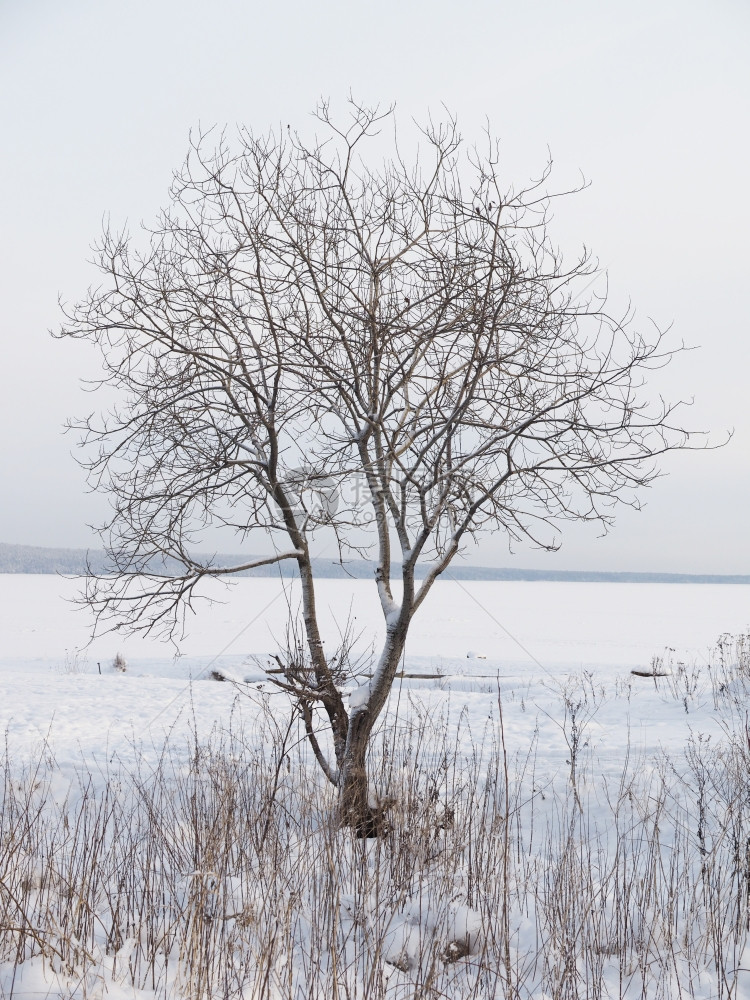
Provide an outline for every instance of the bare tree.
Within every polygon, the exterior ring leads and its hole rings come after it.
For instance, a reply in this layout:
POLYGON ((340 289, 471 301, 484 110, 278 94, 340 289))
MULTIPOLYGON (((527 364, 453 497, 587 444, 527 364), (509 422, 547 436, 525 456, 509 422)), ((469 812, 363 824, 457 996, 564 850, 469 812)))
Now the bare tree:
POLYGON ((657 475, 656 456, 689 443, 668 405, 653 405, 641 394, 646 374, 671 359, 658 329, 647 338, 634 330, 631 315, 617 320, 589 290, 598 268, 586 252, 569 266, 549 238, 548 165, 539 180, 518 191, 501 186, 497 144, 487 135, 485 152, 465 148, 453 120, 423 127, 419 155, 407 163, 394 136, 389 155, 381 155, 394 117, 354 105, 346 125, 339 128, 324 105, 316 116, 324 137, 309 143, 288 129, 258 137, 244 129, 232 143, 211 133, 198 136, 171 189, 171 203, 137 250, 130 238, 107 229, 97 250, 103 283, 67 314, 63 335, 89 339, 101 347, 105 384, 122 392, 123 408, 83 423, 92 484, 112 498, 113 515, 103 530, 112 572, 91 580, 88 597, 100 618, 136 629, 174 629, 200 580, 291 559, 299 571, 304 642, 289 650, 280 682, 297 700, 317 759, 339 792, 343 820, 363 831, 375 821, 367 799, 366 754, 369 737, 391 689, 413 616, 468 537, 488 530, 550 548, 563 520, 598 521, 606 530, 619 503, 638 506, 638 492, 657 475), (319 631, 310 543, 314 530, 332 532, 341 553, 376 551, 375 580, 386 636, 370 682, 347 707, 343 702, 337 665, 327 658, 319 631), (193 544, 202 527, 229 524, 245 539, 263 531, 278 540, 273 557, 223 567, 196 557, 193 544), (366 486, 361 504, 345 504, 339 499, 357 480, 366 486), (373 148, 380 165, 367 166, 365 148, 373 148))

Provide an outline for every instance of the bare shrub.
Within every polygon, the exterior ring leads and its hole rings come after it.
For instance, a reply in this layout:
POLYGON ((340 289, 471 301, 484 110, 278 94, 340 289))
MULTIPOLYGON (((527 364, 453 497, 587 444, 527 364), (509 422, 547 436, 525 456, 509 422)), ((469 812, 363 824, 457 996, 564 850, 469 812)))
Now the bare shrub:
POLYGON ((127 662, 124 656, 118 650, 112 662, 112 669, 121 673, 125 673, 127 669, 127 662))
POLYGON ((74 648, 65 650, 64 660, 59 667, 59 672, 70 675, 86 673, 88 667, 88 660, 84 652, 75 646, 74 648))

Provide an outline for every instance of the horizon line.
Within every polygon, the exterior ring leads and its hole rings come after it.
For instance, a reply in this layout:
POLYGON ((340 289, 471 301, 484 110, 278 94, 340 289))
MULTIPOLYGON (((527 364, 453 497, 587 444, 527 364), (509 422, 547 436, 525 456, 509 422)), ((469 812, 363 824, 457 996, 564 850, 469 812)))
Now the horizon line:
MULTIPOLYGON (((665 571, 603 570, 577 569, 535 569, 519 567, 474 565, 463 563, 450 564, 439 579, 488 581, 611 582, 636 583, 683 583, 750 584, 750 574, 696 573, 665 571)), ((81 575, 89 555, 99 556, 103 567, 104 550, 75 547, 45 546, 0 542, 0 575, 22 574, 37 575, 81 575)), ((344 561, 313 556, 313 563, 317 563, 318 574, 321 578, 366 579, 376 564, 374 560, 358 559, 344 561)), ((273 577, 278 575, 294 576, 296 567, 271 565, 253 570, 240 572, 237 576, 273 577)), ((226 562, 247 558, 224 553, 213 553, 217 568, 226 562)), ((416 569, 424 571, 430 564, 424 563, 416 569)), ((402 563, 394 562, 393 567, 398 568, 402 563)))

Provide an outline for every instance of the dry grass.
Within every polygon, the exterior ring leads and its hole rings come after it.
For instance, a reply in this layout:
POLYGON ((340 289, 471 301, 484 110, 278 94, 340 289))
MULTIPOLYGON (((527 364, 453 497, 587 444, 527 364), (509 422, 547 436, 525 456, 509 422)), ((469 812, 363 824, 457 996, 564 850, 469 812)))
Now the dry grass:
MULTIPOLYGON (((80 769, 73 784, 66 783, 47 749, 34 767, 19 773, 6 753, 0 809, 0 960, 17 969, 34 960, 43 964, 56 996, 96 997, 122 987, 163 997, 207 997, 300 1000, 413 998, 737 996, 750 919, 750 747, 744 722, 728 727, 726 739, 716 747, 695 736, 681 761, 625 760, 617 784, 597 780, 575 756, 564 783, 539 787, 533 748, 508 756, 499 699, 483 732, 470 732, 464 719, 449 741, 447 725, 415 703, 401 723, 383 728, 372 748, 373 779, 381 793, 395 798, 389 837, 366 842, 337 827, 332 792, 309 761, 301 728, 267 707, 252 734, 233 724, 204 743, 166 741, 157 760, 129 768, 113 763, 104 774, 80 769)), ((738 722, 739 686, 749 674, 746 639, 730 648, 728 639, 708 678, 716 697, 731 701, 728 717, 738 722)), ((13 975, 5 975, 5 996, 25 994, 13 975)))

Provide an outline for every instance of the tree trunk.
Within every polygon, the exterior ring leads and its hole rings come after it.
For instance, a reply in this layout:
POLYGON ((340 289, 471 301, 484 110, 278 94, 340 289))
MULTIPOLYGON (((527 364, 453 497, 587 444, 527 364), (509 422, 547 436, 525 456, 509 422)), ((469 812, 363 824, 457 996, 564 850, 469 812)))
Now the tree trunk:
POLYGON ((364 722, 368 713, 362 712, 353 717, 350 723, 350 733, 345 764, 340 776, 339 799, 340 824, 353 828, 359 837, 372 837, 381 835, 384 831, 382 814, 377 805, 371 805, 369 799, 369 785, 366 764, 366 756, 368 741, 368 727, 363 728, 359 723, 364 722), (351 736, 354 728, 361 731, 355 736, 351 736))
POLYGON ((339 778, 339 812, 342 825, 353 827, 358 837, 374 837, 384 835, 389 828, 384 814, 389 803, 385 801, 371 801, 366 762, 366 758, 370 735, 390 692, 395 674, 404 649, 408 622, 400 619, 397 625, 389 630, 381 656, 372 681, 373 685, 368 702, 350 712, 345 755, 339 778))

